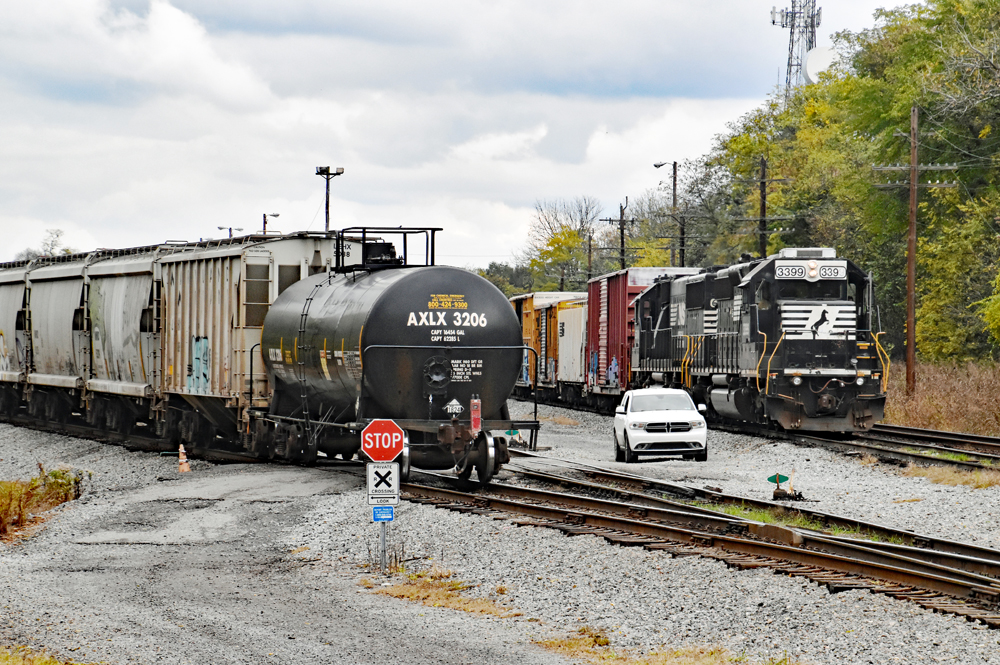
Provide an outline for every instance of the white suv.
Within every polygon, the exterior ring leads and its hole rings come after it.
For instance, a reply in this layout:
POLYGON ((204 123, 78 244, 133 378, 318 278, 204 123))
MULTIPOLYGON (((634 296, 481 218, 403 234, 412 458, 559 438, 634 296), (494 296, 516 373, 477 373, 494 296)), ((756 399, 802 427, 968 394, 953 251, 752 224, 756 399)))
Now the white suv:
POLYGON ((686 460, 707 461, 708 454, 706 421, 700 412, 707 409, 703 404, 696 407, 688 393, 680 389, 649 388, 629 391, 624 394, 621 405, 617 406, 614 421, 614 448, 616 461, 635 462, 638 455, 682 455, 686 460))

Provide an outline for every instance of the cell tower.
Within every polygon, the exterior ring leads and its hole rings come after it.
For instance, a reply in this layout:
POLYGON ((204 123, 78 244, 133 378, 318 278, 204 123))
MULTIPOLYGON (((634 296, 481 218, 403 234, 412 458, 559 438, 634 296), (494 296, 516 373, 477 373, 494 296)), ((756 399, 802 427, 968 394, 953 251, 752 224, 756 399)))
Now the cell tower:
POLYGON ((793 87, 803 84, 803 74, 802 70, 806 54, 816 46, 816 32, 821 20, 822 9, 816 7, 816 0, 791 0, 791 8, 778 10, 773 6, 771 14, 773 24, 790 30, 790 35, 787 68, 786 73, 786 89, 785 96, 787 100, 793 87))

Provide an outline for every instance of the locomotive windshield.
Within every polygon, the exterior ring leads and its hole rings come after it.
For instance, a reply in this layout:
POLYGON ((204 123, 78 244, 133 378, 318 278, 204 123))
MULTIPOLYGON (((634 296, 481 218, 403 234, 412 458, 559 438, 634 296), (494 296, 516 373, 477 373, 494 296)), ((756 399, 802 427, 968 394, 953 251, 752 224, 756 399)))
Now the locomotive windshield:
POLYGON ((821 280, 814 282, 803 280, 776 280, 779 299, 824 300, 847 300, 854 301, 854 284, 849 286, 847 280, 821 280))

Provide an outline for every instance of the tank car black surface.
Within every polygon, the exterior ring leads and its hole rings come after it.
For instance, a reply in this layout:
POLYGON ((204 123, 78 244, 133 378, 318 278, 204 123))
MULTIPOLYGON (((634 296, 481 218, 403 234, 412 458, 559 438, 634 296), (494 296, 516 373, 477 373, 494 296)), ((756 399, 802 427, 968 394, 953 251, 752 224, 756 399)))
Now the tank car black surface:
POLYGON ((269 414, 277 419, 311 419, 309 426, 323 430, 317 437, 318 449, 331 454, 357 448, 341 435, 356 431, 374 417, 393 419, 408 432, 409 444, 403 463, 430 469, 458 468, 466 476, 475 467, 479 481, 486 482, 507 455, 504 440, 490 432, 511 427, 506 404, 520 369, 523 349, 518 322, 504 295, 486 279, 465 270, 442 266, 400 267, 371 266, 366 270, 316 275, 293 285, 273 303, 264 323, 262 343, 264 357, 276 394, 269 414), (483 432, 473 431, 470 415, 475 405, 479 410, 483 432), (487 459, 497 461, 488 469, 487 459))
POLYGON ((636 343, 633 349, 633 382, 640 385, 657 383, 686 388, 719 419, 801 430, 848 432, 867 429, 883 417, 888 359, 878 340, 872 279, 850 261, 837 258, 834 250, 823 248, 787 248, 768 258, 726 267, 715 267, 693 276, 661 279, 636 298, 636 343))

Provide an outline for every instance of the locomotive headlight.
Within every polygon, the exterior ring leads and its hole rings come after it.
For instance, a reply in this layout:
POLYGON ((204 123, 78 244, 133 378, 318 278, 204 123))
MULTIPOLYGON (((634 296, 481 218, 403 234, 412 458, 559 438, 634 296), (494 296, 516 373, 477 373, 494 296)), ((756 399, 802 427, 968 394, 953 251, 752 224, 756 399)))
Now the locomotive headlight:
POLYGON ((794 376, 791 381, 792 385, 796 386, 800 386, 802 383, 802 378, 799 376, 794 376))
POLYGON ((818 263, 815 261, 809 261, 807 265, 810 270, 814 270, 818 267, 818 263))
POLYGON ((857 386, 861 386, 864 384, 865 380, 863 377, 858 377, 855 382, 857 386))

